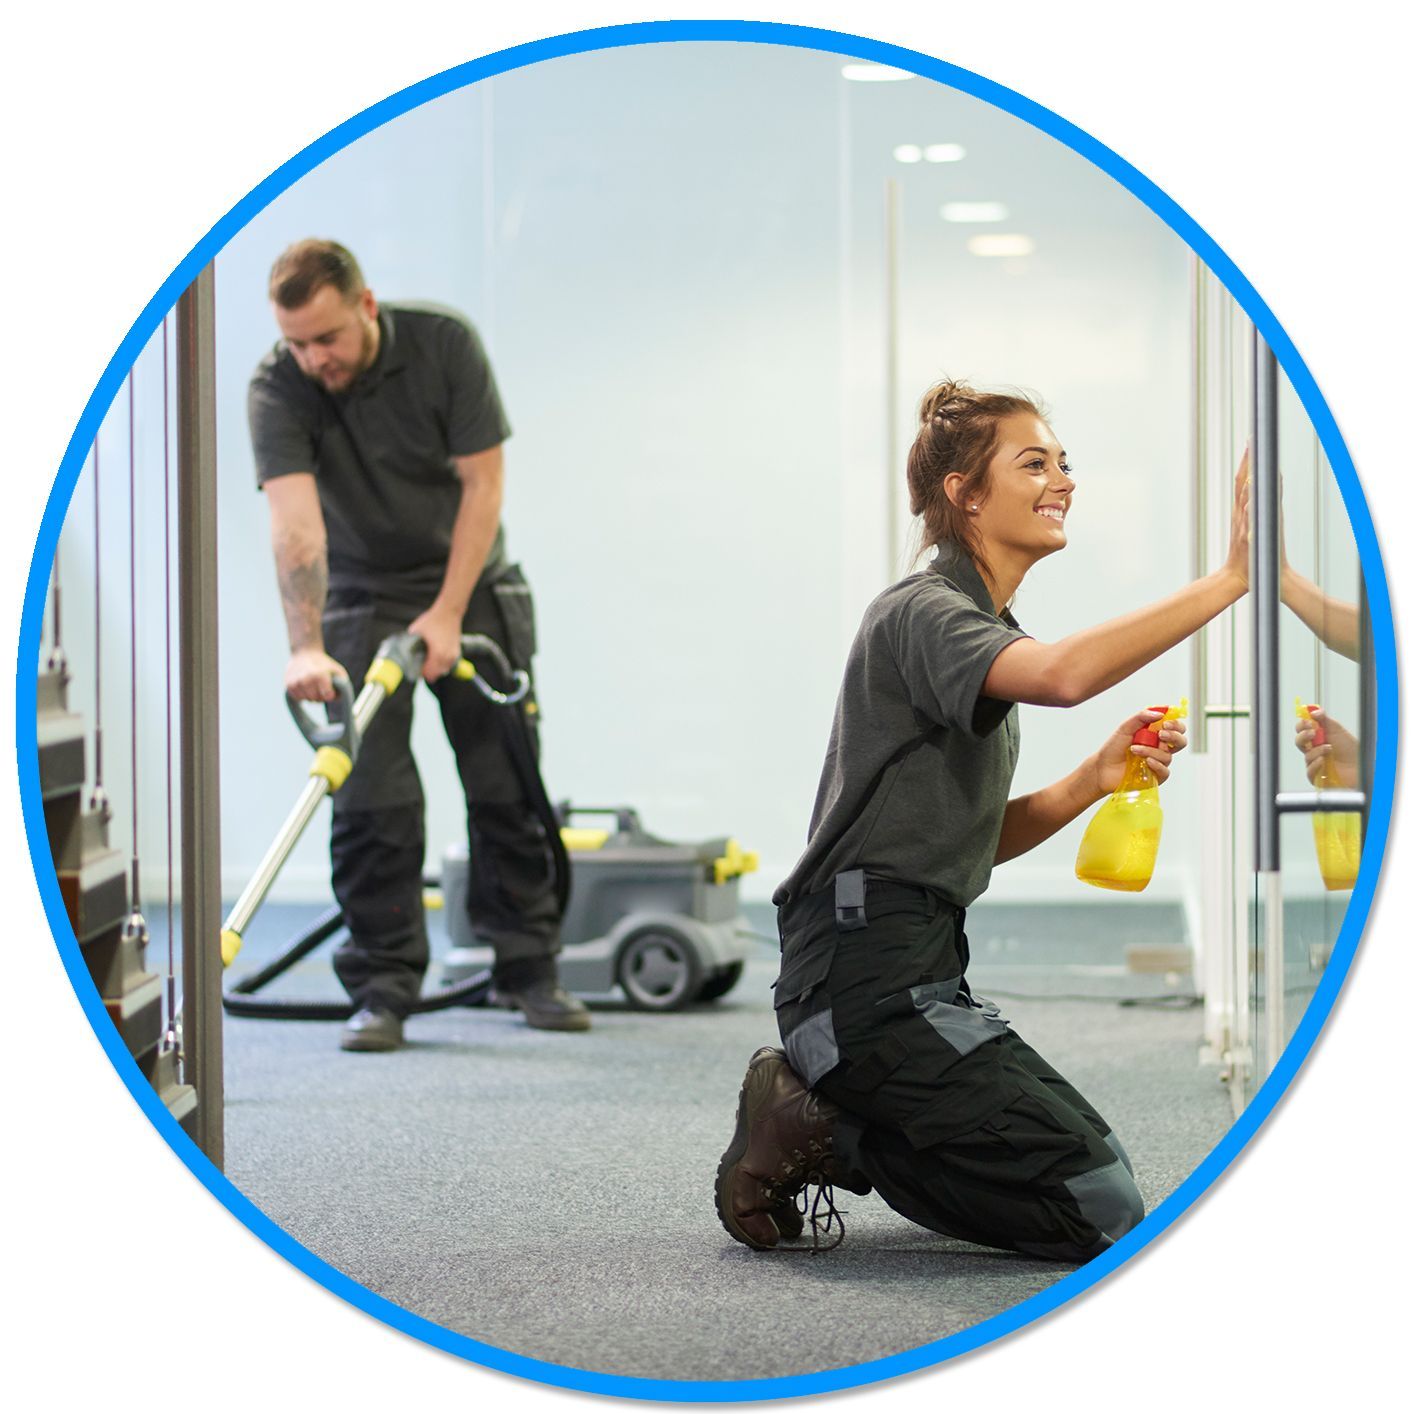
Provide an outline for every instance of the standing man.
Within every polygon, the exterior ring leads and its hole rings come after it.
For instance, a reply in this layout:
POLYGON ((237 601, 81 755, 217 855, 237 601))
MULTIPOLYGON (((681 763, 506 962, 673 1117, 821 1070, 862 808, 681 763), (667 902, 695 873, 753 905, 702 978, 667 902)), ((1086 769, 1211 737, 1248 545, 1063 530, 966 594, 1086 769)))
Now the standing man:
MULTIPOLYGON (((427 644, 423 676, 437 699, 466 796, 470 850, 468 910, 475 931, 495 948, 494 982, 501 1001, 521 1008, 533 1028, 585 1031, 590 1013, 558 985, 559 917, 546 834, 509 758, 495 708, 479 692, 446 676, 459 658, 462 633, 485 633, 502 644, 513 666, 529 670, 536 643, 532 600, 519 568, 505 559, 501 521, 504 440, 510 434, 490 366, 474 328, 452 312, 422 305, 379 305, 351 253, 331 240, 306 239, 287 248, 272 268, 268 292, 282 340, 261 362, 249 385, 248 410, 258 481, 269 502, 275 560, 291 650, 284 685, 297 700, 332 701, 332 675, 346 674, 357 689, 381 640, 406 628, 427 644)), ((356 769, 332 801, 331 880, 351 935, 335 956, 335 971, 357 1009, 340 1042, 346 1050, 390 1050, 402 1043, 403 1020, 417 999, 429 954, 421 902, 425 846, 422 787, 409 744, 416 683, 406 681, 383 706, 363 739, 356 769)))

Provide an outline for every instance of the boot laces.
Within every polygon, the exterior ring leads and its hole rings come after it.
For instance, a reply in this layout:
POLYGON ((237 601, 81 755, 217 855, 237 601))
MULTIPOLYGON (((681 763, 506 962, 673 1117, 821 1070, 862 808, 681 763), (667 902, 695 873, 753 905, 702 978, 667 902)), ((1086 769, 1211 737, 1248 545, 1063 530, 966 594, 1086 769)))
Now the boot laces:
POLYGON ((835 1249, 844 1239, 843 1214, 835 1202, 833 1185, 825 1174, 825 1162, 830 1156, 830 1143, 824 1146, 813 1141, 811 1157, 799 1150, 794 1150, 790 1161, 783 1162, 781 1179, 775 1184, 765 1185, 765 1196, 776 1202, 791 1202, 804 1219, 804 1227, 810 1227, 812 1238, 810 1247, 786 1247, 778 1250, 807 1252, 813 1255, 835 1249))
POLYGON ((809 1173, 806 1182, 796 1196, 795 1203, 812 1233, 811 1247, 807 1249, 812 1255, 832 1250, 844 1240, 844 1225, 842 1213, 835 1204, 833 1186, 819 1169, 809 1173), (814 1189, 809 1201, 809 1189, 814 1189))

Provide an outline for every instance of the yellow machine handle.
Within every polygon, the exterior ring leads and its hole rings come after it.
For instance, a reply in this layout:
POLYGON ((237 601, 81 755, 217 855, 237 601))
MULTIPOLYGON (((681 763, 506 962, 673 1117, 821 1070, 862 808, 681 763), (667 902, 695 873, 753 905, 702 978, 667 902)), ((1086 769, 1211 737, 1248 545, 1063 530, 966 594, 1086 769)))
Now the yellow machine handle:
POLYGON ((391 657, 376 657, 365 674, 365 684, 376 684, 384 689, 387 696, 391 697, 403 682, 406 675, 403 665, 391 657))
POLYGON ((604 847, 610 837, 610 830, 602 828, 562 826, 560 833, 562 841, 567 850, 581 852, 598 850, 604 847))
POLYGON ((713 879, 715 884, 721 885, 734 878, 757 870, 759 866, 759 857, 756 852, 744 851, 735 839, 730 838, 726 843, 725 854, 715 860, 713 866, 713 879))
POLYGON ((325 746, 318 750, 312 762, 309 772, 310 777, 323 777, 332 793, 338 791, 348 778, 353 766, 353 761, 348 753, 335 746, 325 746))

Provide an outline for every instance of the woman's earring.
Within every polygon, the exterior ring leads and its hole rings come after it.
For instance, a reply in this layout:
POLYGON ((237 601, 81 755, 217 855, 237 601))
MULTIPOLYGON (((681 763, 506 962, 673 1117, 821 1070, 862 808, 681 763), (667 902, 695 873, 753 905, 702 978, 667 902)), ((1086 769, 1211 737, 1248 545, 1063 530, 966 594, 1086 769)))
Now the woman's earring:
POLYGON ((979 508, 977 504, 969 506, 969 510, 976 513, 979 508))

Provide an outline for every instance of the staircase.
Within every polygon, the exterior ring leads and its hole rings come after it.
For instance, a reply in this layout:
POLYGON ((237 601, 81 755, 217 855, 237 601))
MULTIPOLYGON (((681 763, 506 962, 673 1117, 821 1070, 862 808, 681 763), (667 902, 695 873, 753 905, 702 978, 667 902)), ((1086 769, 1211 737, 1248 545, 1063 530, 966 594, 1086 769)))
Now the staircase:
POLYGON ((127 855, 109 843, 112 810, 99 796, 84 805, 86 742, 83 717, 68 708, 69 673, 61 652, 55 651, 37 680, 37 729, 39 777, 51 853, 63 901, 86 964, 114 1028, 159 1098, 188 1135, 195 1138, 197 1095, 193 1087, 181 1082, 176 1048, 163 1042, 163 977, 146 969, 147 930, 139 914, 130 910, 127 855))

